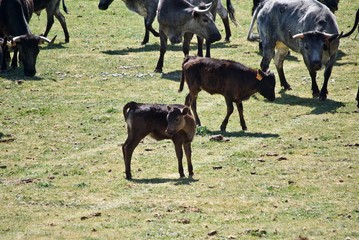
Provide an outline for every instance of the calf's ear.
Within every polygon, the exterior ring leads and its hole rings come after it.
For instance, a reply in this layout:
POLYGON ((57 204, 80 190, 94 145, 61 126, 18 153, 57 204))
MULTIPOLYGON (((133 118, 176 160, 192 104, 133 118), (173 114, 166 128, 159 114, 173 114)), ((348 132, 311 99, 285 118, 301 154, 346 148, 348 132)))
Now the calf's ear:
POLYGON ((167 110, 170 111, 172 110, 172 107, 169 105, 167 105, 167 110))
POLYGON ((188 107, 184 107, 182 110, 182 115, 187 115, 189 112, 189 108, 188 107))

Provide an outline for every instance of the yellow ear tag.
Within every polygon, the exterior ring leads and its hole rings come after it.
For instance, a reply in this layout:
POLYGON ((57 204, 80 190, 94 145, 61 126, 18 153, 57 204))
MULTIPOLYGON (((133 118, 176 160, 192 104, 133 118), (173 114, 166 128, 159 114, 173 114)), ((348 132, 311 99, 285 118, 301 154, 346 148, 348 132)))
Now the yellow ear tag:
POLYGON ((262 77, 258 71, 257 72, 256 79, 260 81, 262 80, 262 77))

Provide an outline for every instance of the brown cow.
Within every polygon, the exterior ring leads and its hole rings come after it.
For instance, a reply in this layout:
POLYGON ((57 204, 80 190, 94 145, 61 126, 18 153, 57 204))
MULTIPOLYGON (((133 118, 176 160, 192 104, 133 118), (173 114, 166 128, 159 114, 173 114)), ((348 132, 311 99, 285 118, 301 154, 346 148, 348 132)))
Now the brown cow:
POLYGON ((189 176, 193 176, 193 168, 191 160, 191 143, 195 134, 195 121, 190 109, 186 106, 178 104, 172 104, 168 105, 164 104, 147 104, 132 102, 128 102, 123 108, 124 117, 127 124, 128 137, 122 147, 125 165, 126 178, 131 180, 131 159, 134 150, 141 140, 148 135, 157 140, 170 139, 172 140, 175 146, 176 155, 178 160, 178 170, 181 177, 185 177, 182 162, 183 155, 182 146, 186 154, 189 176))
POLYGON ((273 73, 265 73, 260 70, 253 70, 237 62, 226 60, 198 57, 186 57, 182 67, 182 78, 179 91, 183 90, 184 81, 186 81, 190 91, 185 100, 185 105, 191 106, 197 125, 202 125, 198 116, 196 107, 198 94, 202 89, 211 94, 220 94, 224 96, 227 106, 227 114, 220 127, 221 131, 225 132, 229 118, 233 111, 233 102, 236 103, 239 114, 242 130, 248 130, 243 115, 243 106, 242 101, 247 100, 253 94, 258 92, 270 101, 275 100, 275 78, 273 73))

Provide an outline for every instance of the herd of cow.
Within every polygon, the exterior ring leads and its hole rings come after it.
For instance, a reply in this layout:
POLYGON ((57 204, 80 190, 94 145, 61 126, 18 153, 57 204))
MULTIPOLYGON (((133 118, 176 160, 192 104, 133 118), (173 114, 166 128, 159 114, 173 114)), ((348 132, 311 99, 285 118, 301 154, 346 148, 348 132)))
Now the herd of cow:
MULTIPOLYGON (((179 91, 183 90, 184 82, 188 84, 189 92, 185 100, 185 105, 145 104, 130 102, 124 106, 123 113, 127 124, 128 136, 122 147, 126 171, 126 178, 131 178, 131 159, 134 149, 145 136, 150 135, 157 140, 171 139, 175 146, 180 177, 184 177, 182 162, 184 149, 187 159, 189 176, 194 174, 191 159, 191 143, 195 134, 195 126, 201 124, 197 112, 196 101, 199 91, 204 90, 211 94, 221 94, 226 98, 227 114, 220 127, 221 131, 225 131, 228 120, 233 111, 233 102, 237 104, 242 130, 247 129, 243 114, 243 101, 258 92, 270 101, 275 100, 275 75, 269 72, 269 64, 273 58, 278 73, 281 85, 286 90, 292 89, 284 76, 283 63, 290 49, 302 55, 312 81, 312 94, 324 101, 327 97, 327 86, 336 58, 340 39, 348 36, 354 32, 359 23, 359 9, 357 12, 353 28, 347 33, 339 32, 334 13, 338 8, 338 0, 253 0, 252 19, 247 39, 251 41, 259 41, 263 57, 258 70, 251 69, 237 62, 210 58, 210 45, 222 38, 215 22, 217 12, 224 23, 226 35, 225 40, 229 41, 231 34, 229 23, 229 18, 236 24, 233 5, 230 0, 226 0, 227 10, 220 0, 123 0, 128 8, 144 17, 145 35, 142 44, 148 44, 150 33, 160 38, 160 55, 154 72, 162 72, 168 39, 172 44, 183 43, 183 52, 186 57, 182 65, 182 78, 179 91), (189 57, 189 43, 196 34, 198 47, 197 57, 189 57), (316 82, 317 71, 325 65, 323 86, 320 91, 316 82), (151 26, 156 16, 159 24, 158 32, 151 26), (203 40, 206 40, 206 57, 203 57, 203 40), (257 21, 258 35, 253 33, 254 23, 257 21)), ((36 74, 36 59, 39 52, 38 45, 44 42, 52 43, 56 36, 50 41, 47 37, 56 16, 61 24, 65 35, 65 43, 69 42, 69 35, 64 17, 60 11, 60 0, 0 0, 0 61, 1 71, 6 70, 10 61, 12 69, 17 67, 17 58, 22 63, 25 75, 31 77, 36 74), (40 36, 32 34, 29 27, 29 22, 33 13, 39 14, 44 8, 47 13, 47 25, 44 34, 40 36), (10 59, 10 48, 15 52, 10 59)), ((98 8, 105 11, 113 0, 100 0, 98 8)), ((62 0, 63 8, 67 13, 66 5, 62 0)), ((359 87, 357 99, 359 105, 359 87)))

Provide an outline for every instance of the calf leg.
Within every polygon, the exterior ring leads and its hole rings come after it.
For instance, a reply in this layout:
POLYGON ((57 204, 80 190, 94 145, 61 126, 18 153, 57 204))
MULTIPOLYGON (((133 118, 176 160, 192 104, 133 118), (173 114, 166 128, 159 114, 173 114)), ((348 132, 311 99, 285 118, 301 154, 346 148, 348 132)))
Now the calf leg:
MULTIPOLYGON (((192 94, 194 93, 190 93, 188 99, 189 97, 190 101, 191 108, 193 112, 194 118, 195 116, 196 125, 201 126, 201 123, 199 117, 197 113, 197 99, 198 93, 192 94)), ((186 100, 187 102, 187 98, 186 96, 186 100)))
POLYGON ((226 131, 226 126, 227 126, 230 115, 232 114, 234 109, 233 107, 233 103, 231 99, 229 99, 225 98, 226 103, 227 107, 227 113, 225 118, 222 123, 220 127, 221 131, 224 132, 226 131))
POLYGON ((167 37, 163 31, 160 31, 160 56, 158 60, 157 65, 154 71, 157 72, 161 73, 162 71, 164 59, 165 51, 166 53, 167 43, 167 37))
POLYGON ((143 133, 138 133, 135 135, 134 135, 129 132, 129 134, 125 142, 122 146, 123 155, 124 159, 125 167, 126 179, 130 179, 132 178, 131 169, 131 161, 133 152, 139 143, 147 134, 143 133))
POLYGON ((330 78, 333 66, 334 65, 331 65, 327 66, 324 72, 324 80, 322 88, 320 94, 320 100, 326 100, 327 98, 328 90, 327 92, 327 87, 329 79, 330 78))
POLYGON ((182 161, 183 157, 182 142, 177 139, 173 139, 174 144, 175 146, 175 150, 178 162, 178 171, 180 175, 181 178, 185 177, 184 171, 183 169, 183 165, 182 161))
POLYGON ((193 168, 191 158, 192 153, 191 150, 191 144, 190 142, 188 143, 183 143, 183 148, 185 152, 186 156, 188 169, 189 175, 189 176, 193 176, 194 175, 193 170, 193 168))
POLYGON ((239 113, 240 123, 243 131, 247 130, 247 127, 244 119, 243 110, 243 105, 241 101, 240 102, 236 102, 238 113, 239 113))
POLYGON ((274 62, 279 76, 281 85, 284 89, 285 90, 291 90, 291 88, 286 79, 284 73, 283 68, 283 64, 284 60, 288 53, 288 48, 286 47, 280 47, 276 49, 274 58, 274 62))

